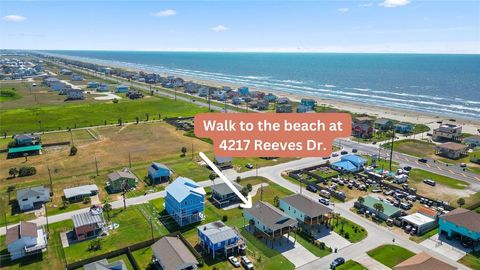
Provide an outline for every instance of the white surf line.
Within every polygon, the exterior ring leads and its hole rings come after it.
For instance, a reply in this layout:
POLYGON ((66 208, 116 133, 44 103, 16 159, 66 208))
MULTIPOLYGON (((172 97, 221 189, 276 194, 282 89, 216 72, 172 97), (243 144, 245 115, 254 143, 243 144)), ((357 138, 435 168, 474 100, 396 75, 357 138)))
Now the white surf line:
POLYGON ((239 205, 243 208, 251 208, 252 206, 252 202, 251 195, 248 195, 246 199, 238 190, 228 178, 214 165, 212 161, 210 161, 208 157, 202 152, 199 153, 200 156, 207 164, 220 178, 220 179, 224 181, 227 185, 244 203, 239 205))

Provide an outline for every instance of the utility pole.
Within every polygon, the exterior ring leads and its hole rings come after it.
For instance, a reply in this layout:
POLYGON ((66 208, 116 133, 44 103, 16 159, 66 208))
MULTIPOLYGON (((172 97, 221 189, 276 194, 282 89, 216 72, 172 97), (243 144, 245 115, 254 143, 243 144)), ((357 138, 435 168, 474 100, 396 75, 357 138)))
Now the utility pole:
POLYGON ((256 178, 258 178, 258 163, 255 164, 256 170, 256 178))
POLYGON ((153 221, 151 217, 150 218, 150 224, 151 230, 151 234, 152 244, 154 240, 154 238, 153 225, 153 221))
POLYGON ((48 209, 47 204, 44 204, 45 209, 45 213, 46 221, 47 232, 49 232, 49 228, 48 213, 48 209))
POLYGON ((174 87, 175 93, 175 102, 177 99, 177 86, 174 87))
POLYGON ((96 175, 99 176, 98 166, 98 162, 95 154, 95 161, 96 171, 96 175))
POLYGON ((208 101, 209 113, 211 110, 211 98, 210 89, 208 89, 208 101))
POLYGON ((192 141, 191 146, 191 160, 193 160, 194 156, 194 146, 192 141))
POLYGON ((47 163, 47 167, 49 178, 50 183, 52 190, 53 193, 53 183, 51 175, 51 171, 48 164, 47 163))
POLYGON ((393 150, 394 145, 395 133, 395 129, 392 129, 392 140, 391 145, 390 154, 389 169, 391 173, 392 170, 392 166, 393 150))
POLYGON ((128 184, 126 180, 123 183, 122 191, 122 195, 123 199, 124 209, 126 209, 126 194, 128 190, 128 184))
POLYGON ((129 150, 129 168, 133 167, 131 165, 131 153, 129 150))
POLYGON ((7 223, 8 225, 7 219, 7 215, 5 210, 4 214, 5 226, 5 233, 7 230, 7 223))
POLYGON ((261 183, 260 192, 260 199, 262 202, 263 198, 263 183, 261 183))

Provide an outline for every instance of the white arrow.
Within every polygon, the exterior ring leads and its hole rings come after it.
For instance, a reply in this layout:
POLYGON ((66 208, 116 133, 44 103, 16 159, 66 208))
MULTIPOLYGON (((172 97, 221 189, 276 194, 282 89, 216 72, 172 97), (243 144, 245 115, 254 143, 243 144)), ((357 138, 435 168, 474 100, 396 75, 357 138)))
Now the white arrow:
POLYGON ((240 204, 240 207, 245 208, 252 208, 252 200, 250 195, 248 195, 246 199, 238 190, 228 178, 219 170, 217 166, 214 165, 212 161, 210 161, 208 157, 202 152, 199 153, 200 156, 207 164, 220 178, 220 179, 224 181, 227 185, 244 203, 245 204, 240 204))

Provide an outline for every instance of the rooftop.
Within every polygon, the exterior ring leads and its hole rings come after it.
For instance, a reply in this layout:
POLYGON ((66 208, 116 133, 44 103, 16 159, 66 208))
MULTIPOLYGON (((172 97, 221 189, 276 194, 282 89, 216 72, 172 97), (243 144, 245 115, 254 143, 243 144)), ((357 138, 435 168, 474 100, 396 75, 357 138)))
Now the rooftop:
POLYGON ((193 264, 195 265, 199 263, 194 256, 181 240, 177 237, 169 236, 165 236, 156 242, 151 246, 153 253, 156 258, 161 261, 164 270, 173 270, 180 269, 180 267, 185 267, 193 264))
POLYGON ((412 224, 418 225, 419 226, 435 222, 435 219, 420 213, 416 213, 409 215, 400 218, 412 224))
POLYGON ((274 230, 282 228, 289 226, 295 226, 298 222, 291 218, 283 212, 268 203, 262 201, 258 201, 252 208, 245 208, 244 211, 249 213, 271 229, 274 230))
POLYGON ((137 179, 137 177, 127 168, 126 168, 121 171, 117 171, 109 174, 108 177, 109 180, 114 181, 122 178, 133 179, 137 179))
POLYGON ((83 196, 88 195, 92 193, 92 191, 94 191, 98 192, 98 187, 94 184, 90 184, 92 185, 86 185, 70 188, 64 189, 64 195, 66 199, 72 198, 78 196, 83 196))
POLYGON ((200 232, 208 237, 213 244, 214 244, 230 239, 237 237, 238 237, 238 233, 232 228, 228 226, 226 226, 223 222, 219 221, 216 221, 200 226, 197 227, 200 232))
POLYGON ((469 229, 471 231, 480 232, 480 214, 473 211, 461 208, 457 208, 441 216, 440 218, 455 224, 462 227, 469 229))
POLYGON ((415 255, 395 266, 393 270, 451 270, 458 269, 440 260, 433 257, 429 254, 425 252, 422 252, 415 255))
POLYGON ((7 229, 6 234, 6 243, 7 245, 14 242, 24 236, 34 237, 38 237, 37 230, 37 226, 35 223, 22 221, 19 224, 7 229))
POLYGON ((310 217, 315 217, 324 215, 333 211, 329 208, 301 194, 295 194, 290 196, 281 199, 281 200, 299 210, 310 217))
POLYGON ((72 218, 74 225, 75 229, 76 228, 87 225, 94 224, 103 224, 106 222, 105 221, 102 214, 93 214, 89 211, 87 212, 81 213, 73 215, 72 218))
POLYGON ((83 269, 88 270, 127 270, 127 265, 126 267, 124 260, 120 260, 110 263, 106 260, 108 259, 102 259, 98 261, 97 261, 84 265, 83 269))
POLYGON ((16 196, 17 200, 21 200, 27 198, 35 197, 38 196, 42 196, 50 193, 50 189, 43 186, 36 186, 38 187, 34 187, 17 190, 16 196))
POLYGON ((391 216, 401 210, 400 209, 392 205, 386 203, 375 198, 370 196, 366 196, 363 204, 364 205, 372 209, 376 209, 374 208, 374 204, 378 203, 382 204, 382 205, 384 209, 383 213, 387 215, 387 216, 391 216))
POLYGON ((437 146, 438 148, 449 149, 447 150, 458 151, 463 150, 467 148, 467 146, 459 143, 449 142, 445 143, 444 143, 437 146))
MULTIPOLYGON (((225 183, 219 183, 221 184, 216 184, 212 186, 211 185, 212 192, 214 192, 221 195, 225 195, 233 193, 234 191, 230 189, 230 187, 225 183)), ((243 187, 238 184, 234 182, 232 184, 235 186, 238 191, 240 191, 243 187)))
POLYGON ((165 188, 166 192, 172 196, 179 202, 183 201, 186 198, 191 194, 204 196, 206 193, 203 187, 199 185, 199 184, 188 178, 183 177, 179 177, 169 185, 165 188))
POLYGON ((28 145, 30 146, 14 147, 10 147, 8 150, 8 152, 9 154, 14 153, 24 152, 33 151, 37 151, 42 150, 42 146, 40 145, 28 145))

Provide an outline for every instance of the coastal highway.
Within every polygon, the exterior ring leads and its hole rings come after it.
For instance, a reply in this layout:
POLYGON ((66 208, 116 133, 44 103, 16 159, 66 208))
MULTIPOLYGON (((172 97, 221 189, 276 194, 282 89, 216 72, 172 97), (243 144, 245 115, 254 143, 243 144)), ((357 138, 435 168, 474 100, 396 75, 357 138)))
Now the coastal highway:
MULTIPOLYGON (((431 172, 437 174, 464 181, 470 184, 468 188, 476 192, 480 192, 480 175, 473 173, 469 171, 465 171, 459 166, 446 165, 445 163, 435 162, 429 158, 427 163, 418 162, 418 157, 415 157, 394 151, 392 160, 398 163, 402 166, 409 166, 431 172)), ((367 154, 378 154, 380 149, 380 154, 382 158, 385 157, 389 158, 390 154, 390 150, 381 148, 377 145, 359 143, 348 139, 335 139, 335 145, 347 150, 357 149, 359 152, 367 154)))

